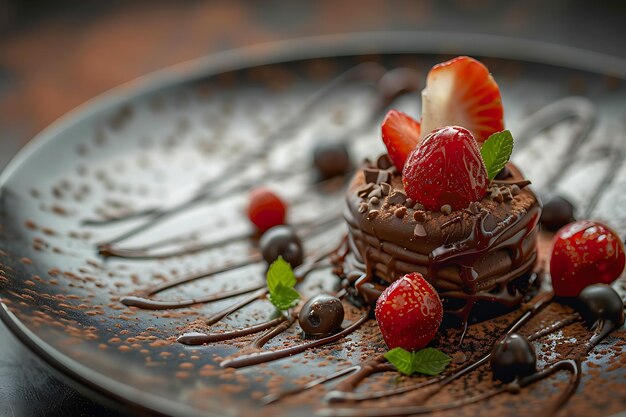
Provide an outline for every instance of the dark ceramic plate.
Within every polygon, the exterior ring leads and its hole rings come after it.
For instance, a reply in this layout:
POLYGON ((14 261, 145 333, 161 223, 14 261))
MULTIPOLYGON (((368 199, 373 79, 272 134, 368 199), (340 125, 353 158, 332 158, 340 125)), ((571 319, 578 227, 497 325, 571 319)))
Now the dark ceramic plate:
MULTIPOLYGON (((304 377, 327 375, 359 354, 359 331, 322 354, 318 351, 234 372, 215 371, 220 359, 238 350, 233 344, 190 347, 177 343, 175 337, 232 303, 233 299, 173 310, 148 311, 126 307, 119 298, 181 277, 208 272, 254 257, 254 241, 247 238, 199 251, 205 244, 250 232, 243 211, 247 186, 264 182, 278 189, 291 205, 290 221, 300 223, 341 212, 342 190, 335 184, 313 187, 310 150, 318 140, 344 140, 350 143, 354 160, 382 152, 377 126, 388 104, 419 115, 419 93, 406 94, 381 107, 380 84, 371 79, 382 68, 408 67, 416 70, 421 83, 430 66, 460 52, 483 58, 501 86, 508 126, 518 138, 515 160, 534 181, 539 194, 562 193, 576 202, 581 214, 605 220, 626 235, 626 167, 623 162, 626 63, 605 56, 541 44, 502 39, 434 34, 389 34, 331 37, 278 44, 218 55, 170 69, 115 90, 81 108, 42 133, 7 167, 0 180, 0 284, 3 320, 23 342, 64 375, 89 390, 133 409, 167 415, 242 415, 260 410, 260 398, 271 389, 290 387, 304 377), (534 112, 561 99, 562 121, 543 132, 535 132, 534 112), (102 257, 97 244, 117 240, 116 247, 133 248, 136 259, 102 257), (193 252, 183 256, 167 256, 181 249, 193 252), (348 345, 356 346, 356 352, 345 352, 348 345)), ((168 299, 183 299, 262 284, 262 265, 253 264, 169 289, 159 296, 168 299)), ((228 330, 271 315, 267 301, 254 302, 215 325, 228 330)), ((338 242, 344 230, 340 221, 321 233, 307 235, 305 245, 309 252, 338 242)), ((317 402, 295 402, 274 405, 271 415, 311 415, 317 402)), ((611 369, 601 357, 589 359, 602 371, 593 376, 617 384, 626 382, 624 369, 611 369)), ((303 292, 334 285, 329 269, 311 274, 303 292)), ((626 408, 624 400, 597 409, 600 416, 626 408)), ((286 335, 269 343, 269 348, 300 335, 294 327, 286 335)), ((511 401, 511 412, 528 412, 523 402, 511 401)), ((580 390, 584 393, 590 377, 586 373, 580 390)), ((571 414, 577 409, 574 401, 568 405, 571 414)), ((617 336, 610 343, 625 342, 617 336)))

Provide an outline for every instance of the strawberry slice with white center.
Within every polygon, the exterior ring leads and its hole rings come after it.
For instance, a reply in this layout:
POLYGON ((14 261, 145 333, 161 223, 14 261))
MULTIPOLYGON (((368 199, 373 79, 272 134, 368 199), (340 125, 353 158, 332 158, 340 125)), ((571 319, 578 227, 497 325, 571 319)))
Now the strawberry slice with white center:
POLYGON ((470 131, 480 146, 491 134, 504 130, 503 110, 500 92, 498 86, 486 67, 475 59, 465 56, 461 56, 451 60, 435 65, 428 74, 426 87, 422 92, 422 113, 421 132, 422 138, 434 130, 445 126, 456 125, 464 127, 470 131))

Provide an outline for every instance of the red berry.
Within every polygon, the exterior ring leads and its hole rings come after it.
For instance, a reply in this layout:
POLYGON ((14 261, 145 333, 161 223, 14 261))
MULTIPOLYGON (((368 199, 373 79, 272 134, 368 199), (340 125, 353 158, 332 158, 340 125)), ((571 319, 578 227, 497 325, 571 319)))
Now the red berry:
POLYGON ((420 140, 420 123, 404 113, 393 109, 387 113, 382 125, 382 138, 388 152, 390 158, 400 173, 408 156, 416 147, 420 140))
POLYGON ((385 342, 390 349, 401 347, 410 351, 416 351, 427 345, 434 337, 442 321, 443 315, 443 307, 437 292, 432 286, 420 273, 415 272, 406 275, 394 282, 383 291, 376 304, 375 316, 385 342))
POLYGON ((448 126, 434 131, 425 138, 420 146, 409 155, 403 171, 403 182, 406 193, 409 197, 425 206, 429 210, 433 211, 438 210, 444 205, 449 204, 453 210, 459 210, 465 208, 472 202, 480 200, 484 196, 489 181, 484 163, 476 142, 470 132, 464 128, 456 126, 448 126))
POLYGON ((428 134, 434 129, 450 125, 460 125, 471 131, 480 146, 491 134, 504 130, 503 110, 500 92, 498 86, 486 67, 475 59, 465 56, 461 56, 454 59, 434 66, 428 74, 426 87, 422 93, 422 137, 428 134))
POLYGON ((265 231, 275 226, 284 224, 286 213, 286 206, 280 198, 267 187, 259 187, 251 191, 249 198, 249 204, 247 213, 250 220, 256 227, 261 232, 265 231))
POLYGON ((624 244, 614 231, 604 224, 593 221, 583 220, 568 224, 559 230, 553 238, 553 247, 550 262, 550 270, 555 294, 559 296, 572 297, 577 296, 587 286, 598 283, 609 284, 616 280, 623 273, 626 262, 624 244))

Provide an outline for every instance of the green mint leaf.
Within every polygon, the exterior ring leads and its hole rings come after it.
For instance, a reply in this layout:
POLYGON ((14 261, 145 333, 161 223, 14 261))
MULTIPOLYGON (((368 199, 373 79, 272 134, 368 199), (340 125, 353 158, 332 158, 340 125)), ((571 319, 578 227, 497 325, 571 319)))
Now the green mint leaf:
POLYGON ((509 130, 505 130, 493 134, 484 142, 481 148, 481 155, 484 161, 489 180, 491 182, 504 167, 510 158, 513 148, 513 138, 509 130))
POLYGON ((394 365, 399 372, 406 375, 410 375, 414 373, 412 359, 412 353, 400 347, 397 347, 389 351, 384 354, 384 358, 394 365))
POLYGON ((269 298, 272 303, 278 309, 282 311, 286 310, 295 306, 299 303, 300 295, 293 287, 286 287, 281 284, 279 284, 273 293, 270 293, 269 298))
POLYGON ((270 265, 267 274, 267 283, 269 294, 268 298, 277 309, 281 310, 286 310, 297 305, 300 298, 299 293, 293 288, 297 281, 291 265, 280 256, 270 265))
POLYGON ((291 265, 280 256, 270 265, 267 274, 267 285, 270 293, 274 292, 279 283, 286 287, 293 287, 296 283, 296 278, 291 265))
POLYGON ((415 372, 432 376, 440 374, 448 365, 451 361, 453 359, 435 348, 426 348, 414 353, 413 354, 413 364, 415 372))
POLYGON ((434 348, 426 348, 416 352, 409 352, 402 348, 398 347, 391 350, 384 354, 385 358, 396 367, 399 372, 406 375, 411 375, 414 373, 419 373, 432 376, 440 374, 447 367, 451 360, 451 358, 438 350, 434 348))

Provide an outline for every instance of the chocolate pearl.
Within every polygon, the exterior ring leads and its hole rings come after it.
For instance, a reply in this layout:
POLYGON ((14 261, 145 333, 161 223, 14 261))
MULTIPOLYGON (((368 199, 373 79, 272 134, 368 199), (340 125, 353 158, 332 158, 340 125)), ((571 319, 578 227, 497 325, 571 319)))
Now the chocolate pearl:
POLYGON ((610 321, 612 325, 621 325, 624 321, 624 303, 620 296, 611 286, 604 284, 593 284, 582 290, 578 297, 581 303, 580 313, 586 321, 589 326, 593 326, 598 321, 610 321))
POLYGON ((571 202, 564 198, 559 196, 557 196, 550 199, 544 204, 540 220, 541 225, 546 229, 550 231, 556 231, 567 224, 574 221, 574 207, 571 202))
POLYGON ((311 298, 303 305, 298 318, 300 326, 307 336, 328 336, 337 333, 341 328, 344 316, 344 307, 340 300, 336 297, 325 294, 320 294, 311 298))
POLYGON ((391 167, 392 163, 388 155, 386 154, 382 154, 377 160, 377 164, 376 164, 379 169, 385 170, 391 167))
POLYGON ((348 172, 352 169, 352 163, 351 163, 348 149, 346 145, 342 143, 318 143, 313 150, 313 163, 321 179, 327 179, 342 175, 348 172))
POLYGON ((523 336, 517 333, 514 333, 505 337, 495 344, 492 351, 490 363, 494 378, 505 383, 511 382, 520 377, 524 377, 533 374, 536 370, 536 355, 535 350, 531 343, 523 336))
POLYGON ((505 164, 505 167, 496 174, 495 179, 500 180, 502 180, 510 177, 511 175, 511 173, 507 166, 505 164))
POLYGON ((303 260, 303 250, 301 241, 290 226, 280 225, 269 229, 262 236, 259 242, 259 246, 264 260, 269 264, 276 260, 280 256, 294 268, 302 264, 303 260))

